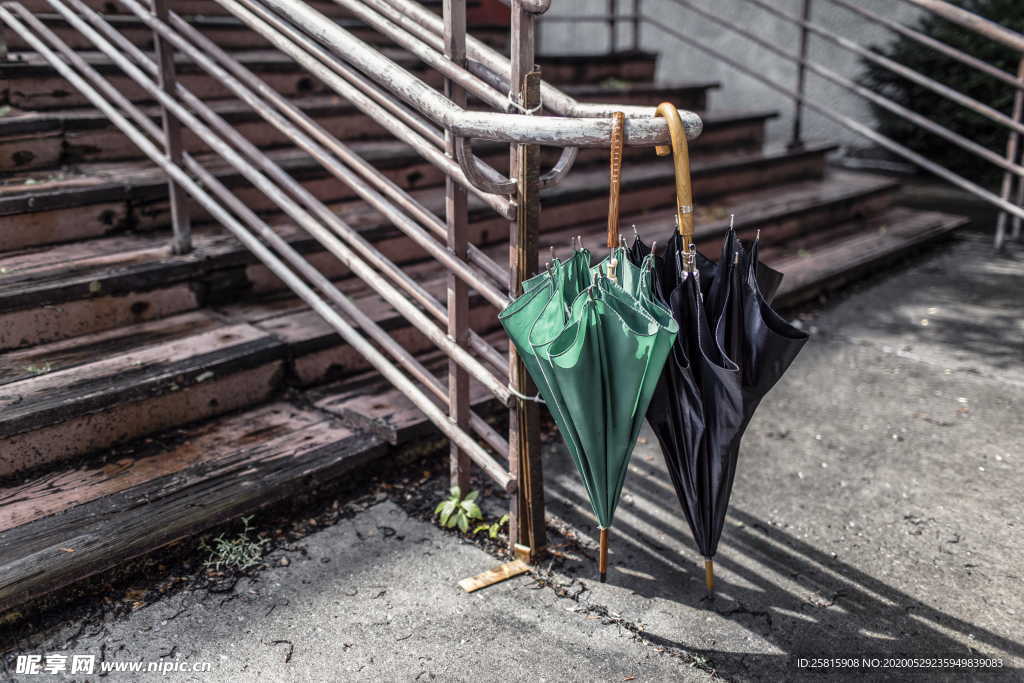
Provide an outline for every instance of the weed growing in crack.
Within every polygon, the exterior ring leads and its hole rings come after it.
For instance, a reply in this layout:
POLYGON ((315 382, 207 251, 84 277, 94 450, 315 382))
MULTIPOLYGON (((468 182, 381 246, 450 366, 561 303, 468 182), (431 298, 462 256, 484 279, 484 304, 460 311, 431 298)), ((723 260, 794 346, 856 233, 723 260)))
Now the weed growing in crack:
POLYGON ((258 565, 262 557, 266 539, 253 538, 252 533, 256 530, 249 524, 253 516, 241 517, 243 525, 242 531, 236 536, 228 538, 223 533, 213 539, 211 544, 206 538, 199 544, 199 549, 208 553, 209 557, 204 563, 205 567, 218 571, 229 569, 244 571, 258 565))

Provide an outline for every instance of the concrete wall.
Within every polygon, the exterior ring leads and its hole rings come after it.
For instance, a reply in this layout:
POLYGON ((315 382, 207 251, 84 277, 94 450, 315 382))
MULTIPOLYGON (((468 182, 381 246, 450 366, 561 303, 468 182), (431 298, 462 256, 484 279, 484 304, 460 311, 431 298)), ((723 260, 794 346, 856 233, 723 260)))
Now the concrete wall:
MULTIPOLYGON (((660 53, 658 80, 664 82, 719 80, 723 86, 711 96, 711 109, 774 110, 781 114, 769 126, 769 141, 783 142, 789 139, 793 108, 792 100, 698 50, 685 45, 654 26, 642 26, 640 48, 660 53)), ((643 13, 692 36, 784 85, 795 87, 796 65, 771 54, 746 39, 667 0, 642 0, 643 13)), ((799 28, 740 0, 691 0, 695 4, 757 34, 790 53, 797 54, 799 28)), ((607 51, 608 44, 607 26, 599 23, 542 21, 541 51, 551 54, 607 51)), ((890 40, 892 33, 824 0, 814 0, 812 20, 865 46, 890 40)), ((808 74, 808 93, 811 98, 849 116, 871 123, 871 115, 863 100, 813 74, 808 74)), ((811 35, 810 58, 851 79, 861 71, 857 56, 811 35)), ((810 111, 805 118, 805 140, 832 140, 855 146, 867 146, 865 138, 810 111)), ((905 23, 917 17, 917 10, 897 0, 858 0, 863 7, 905 23)), ((600 14, 606 10, 605 0, 554 0, 549 15, 600 14)), ((791 15, 799 15, 803 0, 768 0, 791 15)), ((619 26, 619 48, 631 47, 631 29, 624 23, 619 26)), ((631 11, 632 0, 619 0, 620 14, 631 11)))

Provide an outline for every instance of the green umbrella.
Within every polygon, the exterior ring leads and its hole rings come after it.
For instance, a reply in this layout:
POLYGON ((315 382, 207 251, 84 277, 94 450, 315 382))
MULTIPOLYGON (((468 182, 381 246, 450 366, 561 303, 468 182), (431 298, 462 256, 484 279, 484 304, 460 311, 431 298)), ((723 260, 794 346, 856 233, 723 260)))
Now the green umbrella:
POLYGON ((653 258, 638 267, 631 263, 622 249, 615 249, 609 258, 592 267, 590 251, 579 249, 567 260, 552 259, 547 270, 524 284, 524 292, 498 316, 512 340, 563 436, 569 452, 581 476, 601 531, 601 574, 604 581, 608 529, 612 523, 630 457, 658 378, 679 329, 670 312, 654 300, 652 289, 653 258))

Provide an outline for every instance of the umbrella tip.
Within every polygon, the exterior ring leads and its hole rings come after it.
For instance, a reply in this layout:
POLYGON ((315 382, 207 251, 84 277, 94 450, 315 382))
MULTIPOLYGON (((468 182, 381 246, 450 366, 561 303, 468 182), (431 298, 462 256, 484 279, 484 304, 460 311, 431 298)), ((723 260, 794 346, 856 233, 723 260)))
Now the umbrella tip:
POLYGON ((730 229, 734 229, 734 224, 735 214, 730 214, 730 221, 729 225, 730 229))
POLYGON ((714 590, 714 563, 712 558, 705 558, 705 581, 707 590, 709 595, 713 594, 714 590))

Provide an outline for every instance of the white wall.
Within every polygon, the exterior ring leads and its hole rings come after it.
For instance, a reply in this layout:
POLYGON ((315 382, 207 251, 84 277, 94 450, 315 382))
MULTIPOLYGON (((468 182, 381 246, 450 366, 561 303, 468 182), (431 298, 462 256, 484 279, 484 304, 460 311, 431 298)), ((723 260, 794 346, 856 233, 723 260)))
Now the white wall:
MULTIPOLYGON (((788 141, 792 124, 793 100, 732 69, 717 59, 683 44, 654 26, 642 26, 640 49, 659 52, 658 81, 663 83, 716 80, 723 86, 711 95, 711 110, 775 110, 782 115, 769 124, 769 141, 780 142, 788 141)), ((750 41, 667 0, 641 0, 644 13, 687 34, 790 88, 796 87, 796 66, 770 53, 750 41)), ((725 18, 792 54, 797 54, 799 28, 741 0, 689 0, 694 4, 725 18)), ((608 34, 605 24, 580 22, 568 23, 542 20, 541 50, 547 54, 600 53, 608 48, 608 34)), ((866 46, 890 40, 892 33, 824 0, 814 0, 812 21, 866 46)), ((870 111, 862 99, 808 72, 808 95, 814 100, 849 116, 872 123, 870 111)), ((809 57, 848 78, 855 77, 860 70, 857 55, 811 35, 809 57)), ((865 147, 869 143, 855 133, 812 112, 805 113, 804 134, 805 140, 829 140, 865 147)), ((862 7, 903 23, 912 22, 918 11, 899 0, 856 0, 862 7)), ((603 14, 606 0, 554 0, 549 15, 603 14)), ((768 0, 781 10, 795 16, 801 13, 802 0, 768 0)), ((622 22, 618 33, 620 49, 631 47, 631 28, 622 22)), ((630 13, 633 0, 619 0, 620 13, 630 13)))

